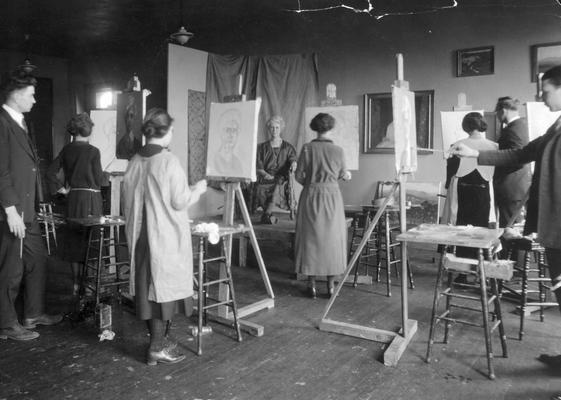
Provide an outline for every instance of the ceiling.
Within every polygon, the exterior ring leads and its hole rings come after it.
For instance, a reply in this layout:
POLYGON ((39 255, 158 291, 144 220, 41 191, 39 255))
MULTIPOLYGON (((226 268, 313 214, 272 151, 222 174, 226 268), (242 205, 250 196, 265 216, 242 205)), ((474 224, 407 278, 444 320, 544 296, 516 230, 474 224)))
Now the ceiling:
POLYGON ((169 34, 175 32, 182 24, 196 35, 188 45, 195 48, 206 48, 210 45, 233 40, 251 42, 264 37, 281 37, 285 35, 306 35, 315 30, 329 30, 331 26, 341 26, 359 15, 370 24, 375 25, 390 20, 395 21, 403 15, 412 14, 430 14, 454 7, 468 8, 475 12, 486 12, 517 7, 539 8, 548 7, 561 7, 558 0, 221 0, 1 0, 0 5, 0 36, 2 48, 36 54, 61 57, 71 59, 86 54, 135 52, 144 47, 160 46, 168 40, 169 34), (297 10, 315 10, 301 13, 297 10))

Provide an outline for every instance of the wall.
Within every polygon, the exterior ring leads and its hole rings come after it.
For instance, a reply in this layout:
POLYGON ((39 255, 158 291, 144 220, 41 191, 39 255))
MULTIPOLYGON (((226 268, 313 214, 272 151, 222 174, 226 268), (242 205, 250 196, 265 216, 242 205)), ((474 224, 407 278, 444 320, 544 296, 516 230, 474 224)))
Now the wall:
MULTIPOLYGON (((69 82, 69 62, 63 58, 47 57, 30 54, 30 58, 33 64, 39 67, 33 72, 37 77, 48 78, 52 80, 53 86, 53 124, 52 128, 53 144, 53 155, 56 156, 65 143, 66 139, 66 124, 73 113, 74 109, 69 82)), ((23 62, 25 55, 21 53, 0 50, 0 69, 3 73, 11 71, 23 62)))
MULTIPOLYGON (((359 105, 361 138, 364 124, 363 96, 367 93, 389 92, 395 77, 395 53, 403 53, 405 62, 405 79, 409 81, 411 90, 434 90, 434 145, 439 149, 442 145, 439 111, 450 111, 457 102, 457 93, 466 92, 468 103, 475 109, 493 110, 497 98, 506 95, 518 97, 522 102, 534 100, 536 89, 530 78, 530 46, 534 44, 561 41, 558 15, 561 11, 561 7, 533 5, 528 4, 515 6, 460 6, 456 8, 418 15, 390 16, 378 20, 365 14, 342 9, 325 12, 297 14, 301 17, 286 25, 283 34, 272 28, 273 36, 247 41, 237 41, 221 34, 222 40, 204 43, 204 37, 198 43, 210 52, 225 54, 284 54, 304 52, 317 52, 319 57, 320 98, 325 97, 325 85, 330 82, 337 84, 337 97, 343 100, 343 105, 359 105), (495 74, 476 77, 455 77, 455 50, 483 46, 495 46, 495 74)), ((360 154, 360 170, 355 172, 351 182, 341 184, 345 204, 358 204, 371 201, 376 181, 396 178, 392 154, 360 154)), ((418 156, 418 170, 409 180, 445 180, 445 163, 441 154, 418 156)))
MULTIPOLYGON (((532 44, 560 41, 559 21, 553 15, 545 17, 531 14, 524 8, 517 13, 512 12, 501 15, 473 15, 457 12, 445 12, 427 17, 391 17, 375 35, 366 30, 352 40, 346 35, 343 43, 324 45, 319 52, 320 88, 331 82, 337 83, 339 98, 343 99, 343 104, 356 104, 360 105, 361 121, 360 131, 362 135, 364 117, 363 98, 364 93, 389 92, 391 84, 395 78, 395 53, 400 52, 404 54, 405 64, 405 79, 409 81, 411 90, 435 90, 434 117, 434 148, 442 147, 440 111, 450 111, 457 102, 457 93, 464 92, 467 96, 467 103, 478 109, 493 111, 496 100, 499 96, 509 95, 519 98, 523 102, 535 100, 536 86, 530 79, 530 48, 532 44), (455 78, 455 49, 494 45, 495 55, 495 73, 491 75, 455 78), (406 31, 397 32, 392 26, 399 20, 400 25, 409 27, 406 31)), ((342 184, 345 204, 358 204, 371 201, 376 181, 394 178, 393 155, 381 154, 361 154, 359 171, 355 172, 351 182, 342 184)), ((418 155, 418 171, 408 179, 423 181, 445 180, 445 163, 441 154, 418 155)))

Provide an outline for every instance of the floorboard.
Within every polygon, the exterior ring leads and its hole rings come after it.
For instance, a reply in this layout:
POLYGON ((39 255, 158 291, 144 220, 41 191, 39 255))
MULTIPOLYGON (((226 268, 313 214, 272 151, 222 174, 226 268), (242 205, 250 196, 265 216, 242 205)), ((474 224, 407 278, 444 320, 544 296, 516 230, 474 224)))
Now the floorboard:
MULTIPOLYGON (((561 371, 552 371, 535 359, 541 353, 561 353, 561 322, 559 311, 554 308, 546 309, 546 321, 541 323, 536 313, 526 317, 526 337, 518 342, 518 319, 513 302, 503 301, 510 358, 501 358, 499 336, 494 335, 496 381, 488 381, 483 336, 480 329, 458 325, 452 327, 449 345, 441 344, 442 331, 438 331, 431 364, 424 363, 436 269, 432 249, 410 248, 410 254, 416 288, 409 291, 409 317, 418 321, 418 330, 396 367, 384 367, 382 357, 386 344, 318 330, 317 326, 327 302, 325 285, 320 285, 320 298, 313 300, 305 296, 306 281, 296 281, 294 274, 271 270, 270 277, 275 294, 275 308, 255 313, 247 319, 264 326, 264 335, 257 338, 244 333, 242 342, 236 342, 233 329, 212 323, 213 333, 203 336, 203 355, 195 355, 196 343, 188 332, 194 320, 179 316, 172 326, 172 334, 188 357, 185 361, 174 365, 150 367, 145 364, 145 353, 149 338, 144 324, 125 308, 113 307, 115 340, 99 342, 92 320, 76 323, 66 320, 58 326, 38 328, 41 338, 28 342, 0 341, 0 399, 279 399, 361 399, 548 399, 554 392, 561 392, 561 371)), ((396 331, 401 323, 399 281, 394 275, 391 298, 385 297, 385 282, 343 288, 328 317, 351 324, 360 324, 396 331)), ((53 256, 49 264, 48 306, 50 311, 72 311, 70 267, 53 256)), ((240 305, 248 304, 266 295, 258 269, 235 267, 234 280, 240 305)), ((290 269, 291 259, 277 255, 276 263, 290 269)))

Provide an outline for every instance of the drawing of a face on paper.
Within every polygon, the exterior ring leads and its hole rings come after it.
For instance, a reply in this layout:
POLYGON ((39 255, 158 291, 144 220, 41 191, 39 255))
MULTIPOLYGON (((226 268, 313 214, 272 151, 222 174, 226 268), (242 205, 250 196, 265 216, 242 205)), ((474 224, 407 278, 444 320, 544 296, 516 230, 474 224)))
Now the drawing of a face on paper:
POLYGON ((257 135, 257 119, 258 109, 254 100, 250 102, 226 103, 220 104, 212 102, 211 107, 209 130, 209 139, 207 161, 207 176, 216 177, 226 177, 255 179, 255 158, 257 135))
POLYGON ((392 92, 392 99, 394 136, 395 146, 395 161, 396 171, 409 172, 414 172, 417 168, 416 122, 414 96, 414 93, 402 88, 393 87, 392 92))

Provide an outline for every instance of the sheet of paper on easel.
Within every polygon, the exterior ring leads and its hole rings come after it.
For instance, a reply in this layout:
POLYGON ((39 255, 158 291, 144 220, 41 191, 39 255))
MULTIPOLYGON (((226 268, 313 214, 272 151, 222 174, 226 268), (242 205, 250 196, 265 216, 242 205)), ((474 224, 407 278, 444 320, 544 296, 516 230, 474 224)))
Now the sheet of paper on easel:
POLYGON ((256 158, 258 123, 258 118, 261 101, 259 97, 258 100, 227 103, 211 103, 210 114, 206 173, 208 177, 249 179, 256 182, 256 158))
POLYGON ((359 141, 358 118, 358 106, 354 105, 348 106, 307 107, 305 111, 306 124, 306 143, 316 138, 316 134, 309 126, 312 119, 319 113, 327 113, 334 117, 336 122, 333 130, 331 134, 334 144, 343 148, 345 159, 345 163, 348 170, 359 170, 359 141))
POLYGON ((544 134, 548 129, 561 115, 561 111, 551 112, 547 106, 542 102, 526 102, 526 111, 529 135, 529 140, 531 141, 544 134))
POLYGON ((395 151, 395 162, 396 172, 402 172, 406 173, 415 172, 417 168, 416 118, 414 93, 402 87, 392 86, 392 105, 395 151))
POLYGON ((94 124, 90 138, 90 144, 98 148, 100 151, 102 170, 106 170, 106 169, 115 157, 116 149, 116 124, 117 114, 116 110, 92 110, 90 113, 90 117, 94 124))
POLYGON ((468 134, 462 128, 462 122, 465 115, 471 112, 477 112, 484 116, 484 110, 467 110, 465 111, 441 111, 442 134, 443 152, 443 157, 446 158, 446 153, 449 149, 451 145, 460 140, 468 137, 468 134))

